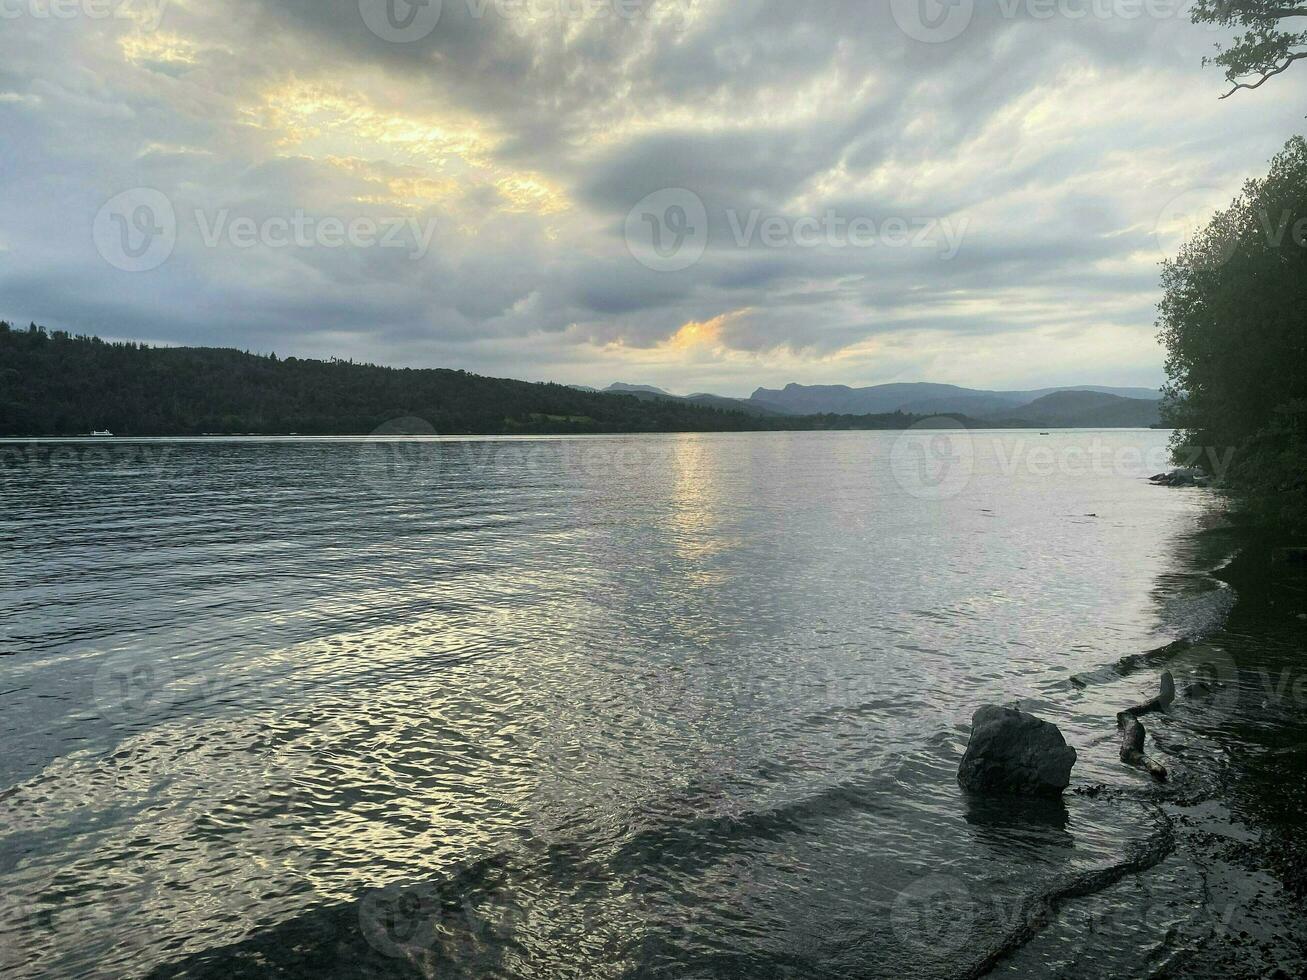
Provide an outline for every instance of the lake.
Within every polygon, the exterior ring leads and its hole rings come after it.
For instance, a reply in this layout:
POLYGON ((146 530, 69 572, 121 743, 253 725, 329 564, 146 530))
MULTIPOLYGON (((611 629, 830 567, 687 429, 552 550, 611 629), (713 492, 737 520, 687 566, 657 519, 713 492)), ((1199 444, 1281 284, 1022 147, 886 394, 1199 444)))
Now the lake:
MULTIPOLYGON (((1145 478, 1167 467, 1166 431, 944 432, 922 431, 506 439, 239 439, 0 443, 0 735, 0 944, 6 976, 468 975, 611 977, 952 976, 1009 944, 1034 895, 1138 858, 1159 832, 1145 777, 1118 762, 1114 713, 1156 692, 1156 672, 1116 669, 1123 659, 1214 628, 1230 605, 1195 537, 1218 509, 1208 492, 1156 489, 1145 478), (969 800, 954 779, 977 706, 1016 702, 1059 725, 1080 756, 1063 802, 1015 805, 969 800)), ((1080 966, 1146 954, 1169 922, 1063 953, 1080 966)))

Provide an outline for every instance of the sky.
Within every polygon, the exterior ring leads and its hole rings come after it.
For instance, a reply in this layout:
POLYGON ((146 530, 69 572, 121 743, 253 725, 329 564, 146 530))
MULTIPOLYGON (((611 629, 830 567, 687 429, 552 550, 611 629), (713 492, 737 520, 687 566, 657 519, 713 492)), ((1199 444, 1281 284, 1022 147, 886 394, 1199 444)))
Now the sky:
POLYGON ((1304 128, 1307 68, 1226 100, 1221 70, 1201 65, 1223 34, 1189 22, 1186 0, 266 0, 0 0, 0 317, 106 337, 467 370, 490 375, 602 386, 618 381, 744 396, 759 386, 937 381, 989 389, 1065 384, 1157 385, 1164 379, 1155 326, 1159 262, 1304 128))

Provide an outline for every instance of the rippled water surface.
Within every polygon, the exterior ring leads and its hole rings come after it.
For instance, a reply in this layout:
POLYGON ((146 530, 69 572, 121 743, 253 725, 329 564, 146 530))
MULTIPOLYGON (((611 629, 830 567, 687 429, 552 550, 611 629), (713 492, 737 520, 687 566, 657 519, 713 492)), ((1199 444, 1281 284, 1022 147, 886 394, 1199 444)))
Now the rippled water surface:
POLYGON ((1147 685, 1101 669, 1221 617, 1223 600, 1176 573, 1207 496, 1152 488, 1143 478, 1164 466, 1165 432, 789 433, 467 441, 230 440, 0 444, 0 835, 3 967, 14 976, 450 975, 735 977, 953 975, 1012 928, 1000 912, 1056 880, 1121 863, 1155 830, 1150 810, 1084 794, 1039 807, 984 806, 963 796, 954 778, 976 706, 1016 701, 1059 724, 1080 753, 1073 781, 1131 788, 1139 779, 1117 763, 1113 716, 1147 685), (930 901, 952 888, 979 898, 982 913, 966 923, 932 918, 930 901))

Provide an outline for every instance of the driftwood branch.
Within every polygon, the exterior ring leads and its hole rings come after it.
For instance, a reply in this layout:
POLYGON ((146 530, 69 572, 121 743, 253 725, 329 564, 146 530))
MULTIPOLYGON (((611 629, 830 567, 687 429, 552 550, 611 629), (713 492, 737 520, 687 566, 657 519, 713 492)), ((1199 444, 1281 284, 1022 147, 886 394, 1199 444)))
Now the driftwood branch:
POLYGON ((1159 694, 1150 700, 1127 710, 1124 714, 1128 714, 1136 716, 1168 710, 1176 696, 1176 689, 1173 675, 1168 670, 1162 674, 1159 694))
POLYGON ((1123 712, 1118 715, 1118 725, 1121 734, 1120 757, 1124 763, 1147 770, 1156 780, 1164 781, 1168 778, 1167 769, 1148 756, 1143 751, 1146 734, 1145 728, 1140 721, 1128 712, 1123 712))
POLYGON ((1138 716, 1167 710, 1175 699, 1176 693, 1173 675, 1169 671, 1162 674, 1160 693, 1152 699, 1118 714, 1117 718, 1120 735, 1120 758, 1124 763, 1147 770, 1156 780, 1165 781, 1168 777, 1166 768, 1144 753, 1146 731, 1138 716))

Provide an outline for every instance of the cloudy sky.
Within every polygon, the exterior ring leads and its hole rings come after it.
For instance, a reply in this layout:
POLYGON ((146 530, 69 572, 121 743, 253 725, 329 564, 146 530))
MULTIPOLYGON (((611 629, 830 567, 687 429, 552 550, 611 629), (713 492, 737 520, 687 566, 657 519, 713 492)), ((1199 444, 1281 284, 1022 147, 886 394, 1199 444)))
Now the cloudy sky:
POLYGON ((743 395, 759 385, 930 380, 999 388, 1078 383, 1155 385, 1163 376, 1153 328, 1158 262, 1188 226, 1231 198, 1303 124, 1307 68, 1224 102, 1221 72, 1200 63, 1222 35, 1190 23, 1182 0, 604 0, 102 0, 0 0, 0 316, 109 337, 468 369, 487 374, 601 385, 617 380, 743 395))

